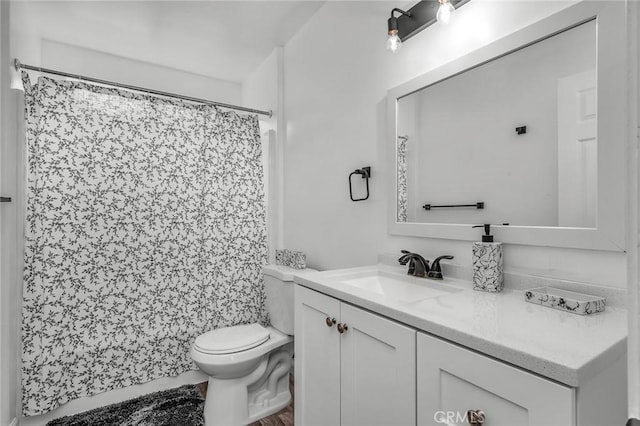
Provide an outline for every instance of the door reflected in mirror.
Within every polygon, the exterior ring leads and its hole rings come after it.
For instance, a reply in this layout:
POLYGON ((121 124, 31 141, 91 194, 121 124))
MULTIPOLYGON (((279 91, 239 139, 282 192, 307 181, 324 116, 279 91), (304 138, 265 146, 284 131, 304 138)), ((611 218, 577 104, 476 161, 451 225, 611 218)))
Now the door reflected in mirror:
POLYGON ((597 228, 597 175, 596 22, 592 20, 435 83, 398 99, 396 152, 397 182, 397 222, 460 224, 497 223, 528 226, 597 228))

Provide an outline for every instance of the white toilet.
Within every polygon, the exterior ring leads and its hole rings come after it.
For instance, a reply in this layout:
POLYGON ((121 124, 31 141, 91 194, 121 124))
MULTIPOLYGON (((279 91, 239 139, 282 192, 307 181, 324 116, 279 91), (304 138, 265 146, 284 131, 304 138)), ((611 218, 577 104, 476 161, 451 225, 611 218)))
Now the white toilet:
POLYGON ((302 271, 279 265, 268 265, 263 268, 266 298, 266 306, 272 326, 264 327, 257 323, 216 329, 198 336, 191 347, 191 357, 200 369, 209 376, 208 387, 204 410, 205 422, 206 426, 227 426, 244 425, 274 413, 287 406, 291 400, 291 394, 289 390, 289 372, 292 365, 294 321, 293 274, 302 271))

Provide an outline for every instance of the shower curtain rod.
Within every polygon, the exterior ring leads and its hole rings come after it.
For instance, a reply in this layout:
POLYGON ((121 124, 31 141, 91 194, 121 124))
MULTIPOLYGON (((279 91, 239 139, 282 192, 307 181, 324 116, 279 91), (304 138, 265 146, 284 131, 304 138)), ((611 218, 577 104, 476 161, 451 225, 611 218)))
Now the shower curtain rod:
POLYGON ((106 85, 123 88, 135 91, 179 99, 194 102, 218 106, 262 115, 267 115, 270 119, 272 116, 272 110, 265 111, 213 101, 151 89, 105 80, 98 79, 65 72, 23 64, 16 58, 14 60, 14 66, 17 72, 21 69, 29 70, 71 78, 106 85))

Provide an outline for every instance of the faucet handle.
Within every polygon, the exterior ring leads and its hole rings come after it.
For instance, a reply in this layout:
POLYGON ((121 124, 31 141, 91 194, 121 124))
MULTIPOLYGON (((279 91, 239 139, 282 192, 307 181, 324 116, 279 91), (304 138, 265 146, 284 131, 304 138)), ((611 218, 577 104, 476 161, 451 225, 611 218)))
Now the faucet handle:
POLYGON ((440 256, 433 260, 431 267, 428 274, 429 278, 440 279, 444 278, 443 277, 440 262, 443 259, 447 260, 451 260, 455 257, 454 256, 447 255, 443 256, 440 256))

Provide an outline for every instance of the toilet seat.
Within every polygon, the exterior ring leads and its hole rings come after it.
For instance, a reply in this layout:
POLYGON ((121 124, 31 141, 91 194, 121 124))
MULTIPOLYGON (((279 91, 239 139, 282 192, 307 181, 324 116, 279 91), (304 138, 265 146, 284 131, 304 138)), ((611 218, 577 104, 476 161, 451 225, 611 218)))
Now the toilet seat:
POLYGON ((217 355, 221 355, 242 352, 261 345, 270 338, 270 334, 269 330, 256 323, 221 328, 207 332, 197 337, 194 344, 195 349, 204 354, 217 355))

